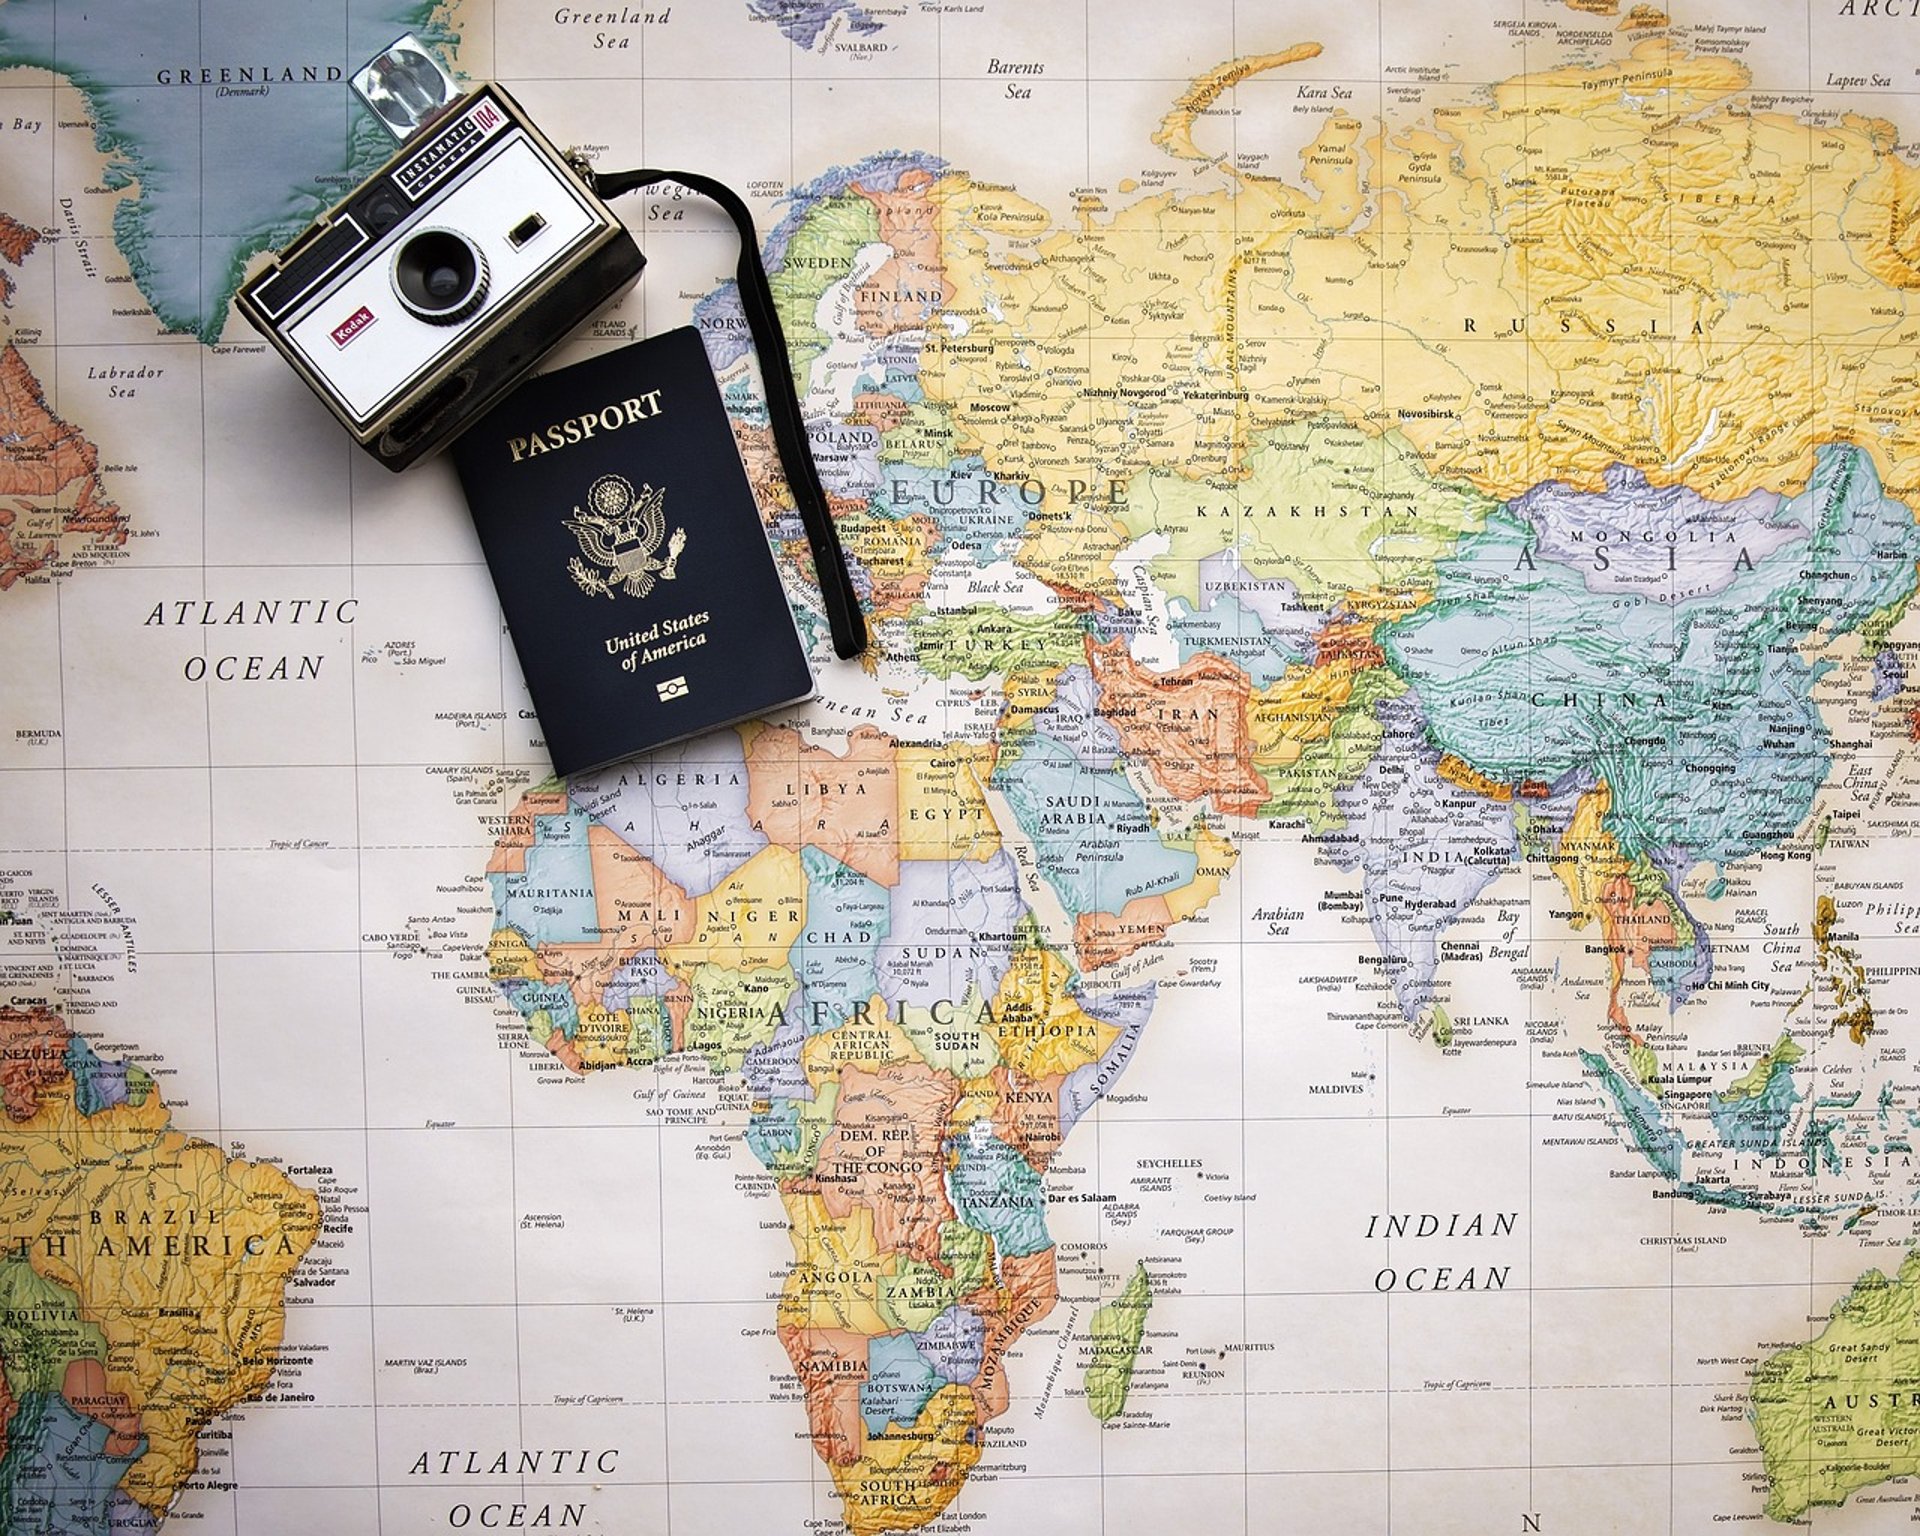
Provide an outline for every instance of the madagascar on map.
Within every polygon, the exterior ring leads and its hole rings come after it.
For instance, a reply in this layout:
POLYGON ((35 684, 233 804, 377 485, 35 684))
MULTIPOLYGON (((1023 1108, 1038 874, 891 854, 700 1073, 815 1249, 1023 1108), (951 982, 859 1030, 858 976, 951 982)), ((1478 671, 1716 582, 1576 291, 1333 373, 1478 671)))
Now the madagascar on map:
MULTIPOLYGON (((685 0, 656 4, 4 0, 0 28, 0 1531, 56 1536, 532 1530, 1100 1536, 1156 1532, 1887 1532, 1920 1519, 1920 255, 1920 7, 1907 0, 1492 0, 1320 8, 1285 0, 685 0), (562 362, 697 325, 820 683, 816 700, 573 779, 555 778, 456 479, 440 460, 391 476, 362 454, 232 304, 235 291, 392 153, 348 81, 409 30, 465 81, 500 80, 558 146, 604 170, 677 166, 735 186, 753 209, 789 356, 756 355, 721 210, 673 185, 619 203, 648 267, 555 354, 562 362), (789 369, 873 642, 840 662, 764 404, 766 369, 789 369)), ((662 597, 600 593, 636 629, 662 597)))

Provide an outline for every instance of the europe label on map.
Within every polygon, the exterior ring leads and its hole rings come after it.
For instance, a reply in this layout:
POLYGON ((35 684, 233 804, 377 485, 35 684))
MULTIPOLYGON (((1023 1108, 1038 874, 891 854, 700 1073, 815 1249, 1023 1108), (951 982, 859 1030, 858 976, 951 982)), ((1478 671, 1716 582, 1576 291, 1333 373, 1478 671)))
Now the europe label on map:
POLYGON ((1920 1520, 1920 1063, 1908 1038, 1920 1008, 1920 12, 1903 0, 1677 6, 1573 0, 1374 7, 730 0, 605 8, 338 0, 296 9, 166 0, 131 10, 14 0, 0 7, 0 1481, 0 1531, 424 1531, 1083 1532, 1890 1530, 1920 1520), (736 185, 754 210, 789 356, 755 355, 722 212, 672 185, 618 204, 649 262, 556 356, 570 362, 690 322, 703 338, 821 693, 811 702, 567 780, 554 775, 457 482, 441 460, 390 476, 367 461, 231 306, 235 290, 392 152, 347 82, 409 30, 465 81, 498 80, 560 148, 603 169, 678 164, 736 185), (789 368, 874 642, 839 662, 763 402, 767 368, 789 368))

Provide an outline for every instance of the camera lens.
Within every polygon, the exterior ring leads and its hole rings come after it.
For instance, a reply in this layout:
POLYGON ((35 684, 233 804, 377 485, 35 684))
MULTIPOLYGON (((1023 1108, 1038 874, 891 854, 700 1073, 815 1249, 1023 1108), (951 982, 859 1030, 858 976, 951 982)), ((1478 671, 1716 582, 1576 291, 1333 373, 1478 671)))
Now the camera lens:
POLYGON ((403 242, 394 258, 393 285, 404 306, 419 318, 435 324, 452 324, 473 312, 485 296, 489 272, 483 255, 467 237, 450 230, 436 228, 418 231, 403 242))

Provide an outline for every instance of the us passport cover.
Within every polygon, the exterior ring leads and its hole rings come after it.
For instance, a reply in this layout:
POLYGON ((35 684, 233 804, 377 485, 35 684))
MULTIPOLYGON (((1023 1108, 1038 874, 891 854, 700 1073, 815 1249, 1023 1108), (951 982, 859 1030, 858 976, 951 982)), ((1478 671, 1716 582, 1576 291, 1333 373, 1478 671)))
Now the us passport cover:
POLYGON ((452 452, 555 769, 562 775, 582 772, 808 698, 815 684, 704 347, 696 330, 684 327, 529 380, 460 437, 452 452))

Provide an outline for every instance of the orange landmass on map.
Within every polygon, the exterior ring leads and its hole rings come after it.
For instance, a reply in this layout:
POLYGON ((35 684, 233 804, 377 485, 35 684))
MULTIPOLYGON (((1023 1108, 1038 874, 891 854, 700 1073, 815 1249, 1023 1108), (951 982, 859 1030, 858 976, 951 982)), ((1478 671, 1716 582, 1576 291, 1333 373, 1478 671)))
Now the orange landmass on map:
POLYGON ((1436 772, 1440 778, 1468 791, 1499 802, 1510 802, 1513 797, 1513 788, 1504 782, 1494 779, 1455 754, 1448 752, 1442 754, 1436 766, 1436 772))
POLYGON ((982 1424, 1006 1411, 1009 1401, 1009 1388, 1003 1365, 1004 1350, 1028 1328, 1045 1318, 1059 1301, 1054 1248, 1050 1247, 1035 1253, 1019 1257, 999 1256, 1000 1284, 990 1298, 993 1305, 980 1309, 987 1320, 981 1372, 972 1386, 982 1424))
MULTIPOLYGON (((0 212, 0 259, 12 265, 18 266, 37 244, 40 235, 7 215, 0 212)), ((0 305, 10 305, 15 286, 11 276, 0 270, 0 305)))
POLYGON ((118 1457, 130 1456, 138 1447, 141 1439, 140 1416, 131 1406, 126 1394, 110 1390, 101 1362, 89 1357, 79 1357, 68 1362, 63 1379, 62 1396, 76 1412, 103 1425, 109 1432, 103 1448, 106 1455, 118 1457))
POLYGON ((873 514, 864 503, 846 502, 830 497, 843 546, 850 557, 871 577, 867 606, 870 622, 908 614, 920 599, 934 568, 934 553, 942 540, 940 529, 931 519, 918 513, 896 518, 873 514))
POLYGON ((832 1128, 822 1141, 813 1175, 795 1187, 817 1186, 830 1215, 847 1216, 857 1202, 872 1212, 874 1244, 882 1253, 905 1254, 928 1263, 940 1260, 942 1223, 956 1219, 945 1189, 944 1137, 958 1085, 951 1076, 919 1062, 889 1064, 870 1072, 850 1065, 841 1069, 832 1128))
POLYGON ((123 546, 128 534, 126 518, 98 487, 98 452, 78 430, 50 411, 37 380, 11 342, 0 350, 0 591, 51 563, 60 552, 62 538, 84 538, 101 545, 123 546))
POLYGON ((911 1425, 868 1438, 864 1454, 852 1465, 830 1467, 842 1499, 842 1518, 852 1536, 876 1536, 880 1532, 919 1529, 934 1520, 958 1492, 982 1454, 973 1398, 965 1386, 953 1384, 934 1392, 911 1425))
POLYGON ((12 1394, 5 1378, 3 1370, 5 1363, 4 1357, 0 1355, 0 1458, 5 1457, 8 1446, 8 1435, 10 1424, 19 1406, 18 1401, 12 1394))
MULTIPOLYGON (((537 949, 537 964, 540 973, 550 982, 567 986, 577 1007, 598 998, 623 961, 623 953, 609 945, 544 943, 537 949)), ((552 1049, 555 1042, 550 1038, 547 1045, 552 1049)))
POLYGON ((632 845, 606 827, 594 823, 587 831, 598 925, 602 933, 598 948, 612 948, 620 964, 639 953, 688 942, 693 936, 697 911, 694 899, 632 845))
POLYGON ((829 1466, 856 1464, 865 1433, 859 1405, 860 1389, 869 1375, 867 1335, 842 1329, 814 1327, 784 1327, 779 1330, 781 1340, 802 1386, 815 1453, 829 1466))
POLYGON ((849 734, 845 756, 805 743, 796 730, 767 726, 748 733, 746 759, 749 772, 749 818, 774 844, 794 849, 813 845, 883 886, 897 884, 899 853, 899 788, 893 741, 874 727, 862 727, 849 734))
MULTIPOLYGON (((515 976, 567 985, 580 1009, 595 1008, 616 971, 637 954, 689 942, 695 935, 698 903, 619 835, 596 823, 586 829, 600 935, 590 943, 542 943, 536 951, 513 929, 496 929, 488 948, 490 975, 496 981, 515 976)), ((515 808, 488 864, 488 874, 525 875, 527 853, 535 843, 537 818, 564 814, 569 806, 565 789, 529 791, 515 808)), ((575 1044, 555 1029, 546 1046, 575 1072, 588 1066, 575 1044)), ((688 1004, 684 996, 666 1000, 678 1026, 688 1004)))
POLYGON ((39 241, 39 233, 4 213, 0 213, 0 259, 16 267, 29 255, 39 241))
POLYGON ((1618 973, 1628 960, 1644 971, 1648 968, 1652 951, 1659 948, 1674 949, 1680 947, 1681 941, 1674 924, 1671 911, 1664 903, 1640 901, 1631 880, 1621 877, 1608 882, 1601 899, 1605 915, 1605 930, 1618 981, 1618 973))
POLYGON ((855 316, 862 332, 877 337, 924 328, 933 313, 950 302, 954 292, 940 258, 940 240, 935 209, 927 194, 935 179, 925 171, 915 170, 903 175, 893 191, 877 191, 856 184, 851 190, 875 205, 881 240, 894 252, 873 275, 855 286, 854 294, 855 316))
POLYGON ((1374 623, 1334 622, 1324 627, 1317 638, 1315 665, 1323 666, 1336 661, 1349 661, 1356 669, 1383 666, 1386 660, 1384 651, 1373 638, 1374 623))
POLYGON ((1125 637, 1104 645, 1089 639, 1086 650, 1101 692, 1100 715, 1114 728, 1124 747, 1168 793, 1187 803, 1210 799, 1221 815, 1253 815, 1269 796, 1268 785, 1254 769, 1247 710, 1252 686, 1244 671, 1218 656, 1202 651, 1169 672, 1154 672, 1132 660, 1125 637))
POLYGON ((912 408, 908 402, 897 395, 883 392, 869 391, 854 394, 852 408, 847 420, 849 425, 865 425, 883 433, 893 431, 910 417, 912 408))
POLYGON ((506 825, 487 864, 487 874, 524 874, 526 853, 535 845, 537 818, 567 814, 570 802, 564 786, 551 789, 534 789, 524 794, 507 817, 506 825))
POLYGON ((70 1036, 61 1018, 48 1009, 0 1006, 0 1102, 9 1118, 19 1123, 31 1119, 39 1110, 41 1093, 66 1080, 70 1073, 65 1060, 70 1036))
POLYGON ((1679 948, 1681 941, 1670 904, 1657 900, 1644 900, 1632 880, 1628 863, 1604 821, 1611 808, 1611 786, 1603 779, 1581 796, 1552 856, 1552 868, 1568 894, 1573 928, 1580 929, 1590 920, 1598 922, 1609 964, 1610 981, 1607 1016, 1611 1025, 1636 1044, 1642 1041, 1631 1025, 1620 996, 1628 961, 1645 970, 1654 948, 1679 948))
POLYGON ((1119 913, 1087 912, 1076 917, 1074 933, 1075 955, 1084 970, 1093 970, 1115 963, 1143 946, 1163 939, 1177 919, 1164 896, 1151 895, 1132 899, 1119 913))

